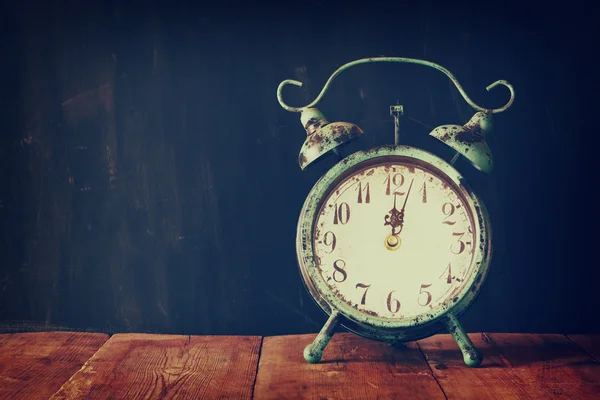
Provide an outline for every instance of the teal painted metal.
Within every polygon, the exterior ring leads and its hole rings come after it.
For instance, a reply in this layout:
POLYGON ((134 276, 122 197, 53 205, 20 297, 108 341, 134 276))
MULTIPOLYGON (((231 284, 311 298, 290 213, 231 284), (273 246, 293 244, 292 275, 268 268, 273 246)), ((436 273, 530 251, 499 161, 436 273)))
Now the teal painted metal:
POLYGON ((445 315, 451 312, 460 316, 474 300, 485 280, 492 253, 490 221, 485 206, 467 184, 461 174, 443 159, 423 150, 407 146, 382 146, 370 150, 357 152, 340 161, 317 182, 307 197, 300 214, 297 232, 297 254, 300 270, 307 289, 320 307, 328 314, 338 310, 343 318, 341 324, 352 332, 372 339, 388 341, 406 341, 415 340, 432 335, 446 328, 445 315), (315 260, 314 241, 315 222, 323 200, 339 181, 361 167, 367 165, 371 166, 388 162, 409 162, 428 167, 455 189, 462 196, 464 201, 473 212, 474 236, 478 240, 473 245, 474 252, 470 274, 460 292, 454 294, 436 308, 432 309, 426 314, 404 319, 391 319, 362 313, 342 300, 330 290, 321 275, 315 260))
POLYGON ((486 278, 492 253, 491 227, 485 206, 468 186, 462 176, 452 165, 461 154, 478 169, 489 173, 493 166, 492 154, 484 140, 486 135, 492 128, 492 114, 503 112, 511 106, 515 96, 513 87, 507 81, 499 80, 485 87, 488 91, 501 84, 510 90, 510 99, 504 106, 493 109, 484 108, 474 103, 467 95, 457 80, 448 70, 437 64, 423 60, 395 57, 377 57, 357 60, 343 65, 332 74, 315 100, 304 107, 291 107, 282 101, 282 90, 287 85, 302 86, 301 82, 294 80, 285 80, 278 86, 277 97, 281 107, 292 112, 302 112, 301 121, 307 132, 307 139, 300 153, 299 162, 302 169, 325 154, 332 152, 337 153, 336 147, 348 140, 361 136, 363 131, 354 124, 341 123, 341 129, 359 129, 352 134, 338 135, 325 130, 330 124, 315 107, 328 89, 335 77, 348 68, 361 64, 383 62, 413 63, 431 67, 444 73, 454 84, 467 103, 478 112, 465 126, 445 125, 435 129, 429 134, 457 151, 450 163, 424 150, 399 145, 399 116, 402 112, 400 106, 391 106, 391 112, 395 117, 395 146, 383 146, 364 151, 360 151, 340 161, 316 183, 307 197, 300 214, 297 231, 297 254, 301 273, 307 289, 329 318, 313 343, 304 349, 304 358, 311 363, 318 362, 338 323, 350 331, 366 337, 391 343, 421 339, 443 330, 448 330, 456 341, 468 366, 475 367, 481 364, 482 358, 457 319, 472 304, 486 278), (388 162, 412 163, 428 170, 453 188, 470 210, 474 230, 474 254, 465 284, 443 302, 432 308, 429 312, 410 318, 385 318, 374 312, 364 313, 346 303, 330 290, 321 274, 315 260, 314 243, 315 224, 321 204, 338 182, 364 166, 373 166, 388 162), (320 144, 324 138, 327 142, 326 147, 320 144))
POLYGON ((299 164, 302 170, 331 151, 335 152, 339 146, 343 145, 357 138, 363 134, 362 129, 355 124, 344 122, 338 122, 330 123, 317 108, 303 108, 301 116, 301 122, 307 133, 307 137, 300 151, 298 159, 299 164))
POLYGON ((328 320, 323 327, 317 336, 315 340, 304 349, 303 355, 306 361, 312 363, 316 363, 320 361, 324 348, 326 347, 333 335, 340 315, 338 311, 333 311, 330 316, 328 320))
POLYGON ((429 135, 441 141, 453 149, 459 154, 466 158, 476 169, 489 174, 493 168, 493 159, 491 150, 485 140, 488 135, 493 129, 492 117, 491 113, 477 112, 464 126, 454 125, 443 125, 436 128, 429 135))
POLYGON ((389 62, 418 64, 433 68, 445 74, 454 84, 467 103, 475 110, 485 112, 489 112, 493 114, 502 112, 509 108, 514 100, 514 89, 506 80, 499 80, 487 86, 486 90, 490 90, 501 85, 509 89, 511 96, 509 100, 504 106, 494 109, 483 108, 472 101, 454 76, 445 68, 435 63, 423 60, 417 59, 397 57, 375 57, 369 58, 361 59, 347 63, 336 70, 330 77, 315 100, 311 103, 302 107, 292 107, 286 104, 282 98, 282 90, 286 85, 302 86, 302 82, 295 80, 285 80, 280 83, 277 90, 277 97, 280 104, 285 110, 292 112, 300 112, 305 108, 311 108, 316 106, 322 98, 335 78, 342 72, 354 66, 370 63, 389 63, 389 62))
POLYGON ((446 315, 447 321, 446 320, 448 330, 455 340, 460 349, 463 354, 463 358, 466 365, 470 367, 478 367, 482 363, 483 357, 481 354, 473 344, 458 320, 454 314, 451 312, 446 315))
MULTIPOLYGON (((393 62, 418 64, 430 67, 442 72, 452 81, 459 92, 470 106, 478 111, 472 119, 462 127, 455 125, 446 125, 436 128, 430 134, 454 149, 470 161, 474 167, 489 174, 493 167, 492 153, 481 134, 491 129, 491 114, 503 112, 511 106, 514 100, 514 90, 511 84, 504 80, 499 80, 485 87, 488 91, 497 86, 506 86, 510 92, 510 99, 504 106, 494 109, 490 109, 479 106, 471 100, 453 74, 442 66, 428 61, 416 59, 396 57, 376 57, 357 60, 346 64, 337 69, 330 77, 315 100, 306 106, 300 107, 291 107, 282 100, 282 90, 286 85, 302 86, 302 82, 294 80, 283 80, 277 88, 277 97, 280 104, 284 109, 293 112, 302 112, 301 122, 307 131, 308 137, 300 152, 299 163, 302 169, 330 151, 336 151, 336 147, 361 135, 363 131, 355 125, 344 122, 333 124, 328 128, 327 122, 319 111, 314 108, 322 98, 336 77, 342 72, 354 66, 369 63, 393 62), (313 136, 311 129, 314 125, 317 134, 313 136), (334 126, 338 131, 333 131, 334 126), (313 117, 316 111, 317 117, 313 117)), ((395 115, 395 144, 399 145, 399 114, 397 109, 395 115)))

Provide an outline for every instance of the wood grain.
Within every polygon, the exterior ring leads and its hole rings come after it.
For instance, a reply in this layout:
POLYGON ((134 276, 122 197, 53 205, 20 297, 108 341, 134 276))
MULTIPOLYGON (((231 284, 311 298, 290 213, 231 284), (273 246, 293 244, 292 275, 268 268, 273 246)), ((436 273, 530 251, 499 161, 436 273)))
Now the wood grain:
POLYGON ((108 335, 104 334, 65 332, 38 332, 34 333, 0 334, 0 399, 47 399, 61 387, 108 339, 108 335))
POLYGON ((390 347, 385 344, 368 340, 349 333, 335 334, 324 353, 321 362, 317 364, 308 364, 303 357, 303 349, 315 338, 315 334, 268 337, 264 338, 254 394, 257 399, 331 398, 342 399, 356 399, 377 398, 444 399, 444 396, 416 344, 397 347, 390 347))
POLYGON ((576 343, 592 356, 592 357, 598 361, 600 361, 600 335, 586 335, 578 334, 576 335, 568 335, 569 339, 570 339, 576 343))
POLYGON ((224 398, 249 399, 252 395, 252 387, 255 379, 261 338, 245 336, 192 336, 170 335, 126 334, 116 334, 108 341, 51 399, 104 399, 108 398, 137 399, 159 398, 164 399, 220 399, 224 398))
POLYGON ((450 335, 438 335, 418 342, 448 399, 547 399, 551 398, 570 399, 591 399, 600 397, 600 365, 585 352, 563 335, 547 334, 543 335, 525 334, 471 334, 471 338, 484 354, 484 361, 481 367, 476 369, 466 368, 463 363, 461 353, 450 335))

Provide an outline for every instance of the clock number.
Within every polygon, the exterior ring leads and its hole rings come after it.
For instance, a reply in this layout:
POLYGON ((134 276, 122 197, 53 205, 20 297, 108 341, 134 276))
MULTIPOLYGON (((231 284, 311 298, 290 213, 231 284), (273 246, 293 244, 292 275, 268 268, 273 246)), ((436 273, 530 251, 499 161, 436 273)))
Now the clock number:
MULTIPOLYGON (((364 203, 368 204, 369 202, 370 204, 370 194, 369 183, 365 183, 367 184, 364 187, 364 203)), ((357 202, 359 203, 363 203, 363 187, 362 182, 359 182, 357 189, 358 191, 358 197, 357 202)))
POLYGON ((423 182, 423 186, 422 187, 419 191, 422 195, 422 202, 423 204, 427 203, 427 195, 426 186, 426 182, 423 182))
POLYGON ((337 240, 334 233, 330 231, 328 231, 323 238, 323 245, 331 247, 331 250, 327 251, 326 249, 325 252, 330 254, 334 252, 332 251, 335 250, 335 246, 337 242, 337 240), (326 239, 329 238, 329 240, 326 239))
POLYGON ((401 305, 400 301, 392 298, 392 294, 396 291, 391 291, 393 292, 390 292, 387 298, 387 307, 389 311, 393 313, 397 313, 400 309, 401 305))
POLYGON ((440 279, 444 276, 446 276, 446 284, 452 284, 453 280, 458 280, 457 278, 452 276, 451 265, 451 263, 450 262, 442 275, 440 275, 439 279, 440 279), (447 275, 446 275, 446 271, 448 272, 447 275))
MULTIPOLYGON (((465 232, 459 233, 455 232, 451 235, 455 236, 459 236, 457 242, 451 245, 450 249, 452 253, 457 255, 462 253, 466 248, 467 245, 472 245, 472 242, 469 241, 467 242, 462 241, 462 238, 465 234, 465 232), (454 251, 456 243, 458 243, 458 250, 454 251)), ((466 234, 472 235, 473 233, 471 227, 472 226, 468 226, 466 234)))
POLYGON ((396 191, 396 189, 403 185, 405 180, 403 175, 399 173, 397 173, 392 176, 388 173, 387 177, 384 182, 386 185, 386 195, 390 195, 392 191, 391 192, 391 188, 392 184, 395 187, 393 192, 398 194, 402 195, 405 193, 397 192, 396 191))
POLYGON ((343 202, 338 207, 337 202, 334 206, 335 210, 334 211, 334 220, 333 224, 339 224, 337 223, 344 225, 349 221, 350 217, 350 207, 347 203, 343 202))
POLYGON ((447 219, 453 215, 455 211, 455 206, 451 203, 444 203, 442 207, 442 211, 445 216, 446 216, 443 221, 442 223, 448 225, 453 225, 457 222, 453 221, 448 221, 447 219))
POLYGON ((427 298, 424 304, 422 302, 418 301, 418 304, 422 306, 426 306, 429 305, 432 299, 432 296, 430 292, 423 290, 424 289, 428 288, 433 284, 430 284, 426 285, 422 284, 419 293, 420 295, 425 294, 426 294, 427 298))
POLYGON ((347 272, 343 269, 347 266, 344 260, 338 259, 333 263, 333 267, 335 270, 332 275, 335 282, 340 283, 344 282, 347 278, 347 272))
POLYGON ((356 289, 360 289, 359 288, 365 289, 364 293, 361 300, 361 305, 365 305, 366 301, 366 296, 369 289, 371 285, 366 285, 361 283, 357 283, 359 284, 356 284, 356 289))
POLYGON ((450 246, 450 249, 452 253, 458 255, 462 253, 465 250, 466 246, 471 244, 471 242, 466 242, 462 241, 462 238, 465 234, 465 232, 459 233, 455 232, 451 235, 456 236, 458 236, 458 240, 450 246), (458 249, 455 248, 458 243, 458 249))
POLYGON ((335 234, 331 231, 329 231, 325 233, 323 240, 323 244, 331 247, 331 250, 329 251, 326 250, 327 253, 331 253, 335 250, 336 246, 336 238, 335 234), (328 238, 330 238, 329 242, 328 238))

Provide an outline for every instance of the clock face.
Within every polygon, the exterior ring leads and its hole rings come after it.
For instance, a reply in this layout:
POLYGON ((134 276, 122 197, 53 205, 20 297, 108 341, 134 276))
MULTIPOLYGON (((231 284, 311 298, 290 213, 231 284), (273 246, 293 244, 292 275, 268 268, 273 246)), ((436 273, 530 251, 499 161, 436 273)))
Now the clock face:
POLYGON ((317 213, 314 225, 313 244, 316 265, 328 288, 341 300, 360 312, 369 315, 392 319, 414 318, 427 313, 447 300, 456 301, 472 271, 475 237, 475 228, 473 214, 460 189, 439 170, 422 165, 405 162, 387 162, 363 167, 352 172, 336 184, 326 193, 317 213))

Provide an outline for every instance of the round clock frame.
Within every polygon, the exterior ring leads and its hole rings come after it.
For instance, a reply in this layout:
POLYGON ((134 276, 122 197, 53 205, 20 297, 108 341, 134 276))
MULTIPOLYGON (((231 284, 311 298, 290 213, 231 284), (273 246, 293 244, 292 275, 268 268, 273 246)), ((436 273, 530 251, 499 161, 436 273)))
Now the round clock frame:
POLYGON ((446 161, 424 150, 406 146, 381 146, 364 151, 360 151, 345 158, 322 176, 309 193, 300 213, 297 232, 296 248, 300 271, 306 288, 321 309, 331 317, 324 329, 325 335, 306 348, 305 357, 309 362, 317 362, 321 357, 323 349, 332 333, 334 326, 339 323, 351 332, 373 339, 391 342, 417 340, 434 334, 449 327, 450 332, 460 338, 459 345, 464 344, 465 361, 470 365, 478 364, 481 358, 462 329, 456 318, 464 312, 474 300, 485 280, 492 253, 490 220, 485 206, 475 193, 471 190, 460 173, 446 161), (465 280, 458 291, 438 305, 417 316, 401 319, 380 317, 372 313, 362 312, 342 300, 331 290, 322 276, 316 261, 314 241, 315 224, 323 202, 338 183, 358 170, 367 167, 393 163, 415 165, 438 177, 456 192, 470 211, 474 228, 471 264, 467 269, 465 280))

